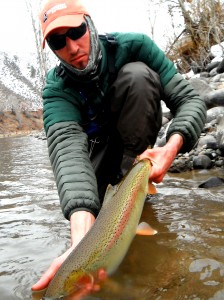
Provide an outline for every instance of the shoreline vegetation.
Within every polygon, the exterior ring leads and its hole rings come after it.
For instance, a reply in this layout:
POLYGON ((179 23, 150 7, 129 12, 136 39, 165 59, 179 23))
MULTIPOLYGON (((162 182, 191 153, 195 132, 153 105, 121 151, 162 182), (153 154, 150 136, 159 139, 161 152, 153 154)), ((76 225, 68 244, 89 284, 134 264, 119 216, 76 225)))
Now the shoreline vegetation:
POLYGON ((1 111, 0 114, 0 138, 13 137, 17 137, 28 135, 32 133, 39 132, 43 129, 43 126, 42 109, 35 111, 18 111, 14 110, 8 111, 1 111))

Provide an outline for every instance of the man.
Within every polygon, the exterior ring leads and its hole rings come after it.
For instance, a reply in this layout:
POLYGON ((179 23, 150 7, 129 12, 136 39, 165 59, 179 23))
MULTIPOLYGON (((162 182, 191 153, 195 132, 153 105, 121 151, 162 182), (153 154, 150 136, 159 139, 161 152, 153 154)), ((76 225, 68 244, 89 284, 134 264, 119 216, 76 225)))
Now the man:
POLYGON ((152 170, 149 180, 158 183, 162 181, 178 152, 185 152, 191 150, 199 137, 205 121, 205 105, 189 84, 176 70, 172 62, 167 59, 162 52, 147 35, 132 33, 116 33, 112 35, 99 37, 93 22, 88 12, 79 0, 48 0, 41 13, 40 18, 43 35, 43 48, 46 42, 60 61, 60 65, 49 72, 43 92, 44 108, 44 124, 46 132, 50 158, 56 181, 62 210, 66 218, 70 220, 71 230, 71 247, 61 256, 55 260, 47 271, 32 289, 39 290, 46 287, 61 264, 92 226, 100 209, 107 183, 116 184, 132 165, 137 155, 141 158, 148 157, 152 163, 152 170), (172 111, 174 118, 167 132, 167 141, 165 146, 153 148, 156 138, 161 126, 161 98, 172 111))

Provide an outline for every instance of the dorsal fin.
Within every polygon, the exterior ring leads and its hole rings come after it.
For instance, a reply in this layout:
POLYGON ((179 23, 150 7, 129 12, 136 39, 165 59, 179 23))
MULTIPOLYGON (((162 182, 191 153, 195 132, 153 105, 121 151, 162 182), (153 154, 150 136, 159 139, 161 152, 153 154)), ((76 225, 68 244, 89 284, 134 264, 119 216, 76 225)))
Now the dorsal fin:
POLYGON ((117 185, 113 186, 110 184, 108 184, 107 188, 105 193, 103 202, 105 203, 111 199, 117 191, 117 185))

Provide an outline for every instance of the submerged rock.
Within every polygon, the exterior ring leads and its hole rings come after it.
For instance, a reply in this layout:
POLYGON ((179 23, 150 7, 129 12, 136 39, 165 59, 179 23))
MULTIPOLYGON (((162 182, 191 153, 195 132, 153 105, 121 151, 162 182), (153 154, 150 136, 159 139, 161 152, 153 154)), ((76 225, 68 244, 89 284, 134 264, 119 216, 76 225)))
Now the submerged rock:
POLYGON ((197 187, 202 188, 208 188, 215 187, 219 186, 224 185, 224 179, 219 177, 210 177, 209 179, 202 183, 197 187))

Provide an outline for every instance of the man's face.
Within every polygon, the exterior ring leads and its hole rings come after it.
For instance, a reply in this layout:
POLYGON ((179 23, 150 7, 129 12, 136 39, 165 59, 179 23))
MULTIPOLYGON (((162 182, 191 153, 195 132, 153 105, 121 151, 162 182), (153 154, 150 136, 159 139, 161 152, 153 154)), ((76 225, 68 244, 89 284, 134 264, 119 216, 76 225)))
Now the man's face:
MULTIPOLYGON (((56 54, 59 57, 67 63, 71 65, 80 70, 84 69, 87 65, 90 52, 90 37, 88 27, 86 24, 86 31, 82 36, 77 39, 72 39, 72 37, 69 37, 70 35, 68 30, 72 30, 71 29, 70 27, 66 27, 58 28, 52 31, 49 36, 49 40, 53 37, 54 39, 61 38, 65 39, 65 45, 61 48, 57 50, 53 50, 56 54)), ((77 28, 72 28, 73 31, 77 28)))

